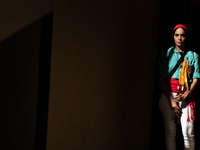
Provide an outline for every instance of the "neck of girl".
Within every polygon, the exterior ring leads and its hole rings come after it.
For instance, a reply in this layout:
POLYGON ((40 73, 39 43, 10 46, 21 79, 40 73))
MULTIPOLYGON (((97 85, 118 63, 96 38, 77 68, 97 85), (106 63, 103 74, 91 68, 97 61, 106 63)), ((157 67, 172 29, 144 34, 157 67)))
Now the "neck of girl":
POLYGON ((181 53, 181 52, 185 50, 185 46, 180 47, 182 46, 177 46, 176 44, 176 47, 177 51, 181 53))

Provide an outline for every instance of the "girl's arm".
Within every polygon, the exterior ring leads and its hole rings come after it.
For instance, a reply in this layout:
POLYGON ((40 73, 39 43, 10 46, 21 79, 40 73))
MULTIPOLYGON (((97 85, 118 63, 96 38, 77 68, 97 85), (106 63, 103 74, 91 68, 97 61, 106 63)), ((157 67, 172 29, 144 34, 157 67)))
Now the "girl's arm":
POLYGON ((169 90, 167 84, 165 80, 165 76, 160 76, 159 78, 158 76, 158 81, 162 91, 166 97, 169 101, 170 105, 171 105, 172 109, 175 109, 179 114, 181 111, 179 107, 178 108, 177 102, 175 102, 172 96, 172 95, 169 90))
POLYGON ((183 94, 184 95, 175 95, 174 97, 177 102, 182 101, 186 99, 190 93, 192 93, 197 86, 198 84, 198 79, 196 78, 197 79, 193 79, 191 86, 190 84, 190 89, 185 91, 183 94))

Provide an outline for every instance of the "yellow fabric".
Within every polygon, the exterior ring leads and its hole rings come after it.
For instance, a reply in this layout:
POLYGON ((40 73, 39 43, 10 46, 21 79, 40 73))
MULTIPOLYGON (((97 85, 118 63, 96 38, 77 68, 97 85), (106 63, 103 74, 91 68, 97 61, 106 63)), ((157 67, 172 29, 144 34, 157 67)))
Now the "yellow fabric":
POLYGON ((179 77, 179 83, 182 87, 183 86, 185 87, 183 88, 188 90, 188 86, 189 76, 188 64, 188 60, 184 60, 183 62, 182 69, 180 72, 179 77))

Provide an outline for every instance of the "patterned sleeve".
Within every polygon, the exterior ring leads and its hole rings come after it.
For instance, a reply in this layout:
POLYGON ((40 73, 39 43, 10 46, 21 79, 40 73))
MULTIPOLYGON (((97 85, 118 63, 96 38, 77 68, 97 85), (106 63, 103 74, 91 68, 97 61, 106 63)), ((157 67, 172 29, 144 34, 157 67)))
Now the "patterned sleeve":
POLYGON ((200 78, 199 65, 199 58, 198 54, 194 52, 194 71, 192 79, 193 77, 193 79, 198 78, 200 78))

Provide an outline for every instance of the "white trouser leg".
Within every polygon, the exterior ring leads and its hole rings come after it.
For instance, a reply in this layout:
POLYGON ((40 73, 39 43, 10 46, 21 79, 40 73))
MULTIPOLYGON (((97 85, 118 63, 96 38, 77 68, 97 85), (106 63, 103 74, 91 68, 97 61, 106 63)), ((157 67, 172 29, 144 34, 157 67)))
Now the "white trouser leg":
MULTIPOLYGON (((183 137, 184 141, 184 150, 193 150, 195 149, 194 130, 194 122, 190 120, 188 123, 187 120, 188 115, 191 116, 191 108, 189 108, 189 113, 187 110, 187 104, 185 100, 181 102, 179 102, 179 106, 182 110, 182 114, 180 119, 182 130, 183 137)), ((173 95, 175 94, 174 92, 173 95)))
POLYGON ((185 109, 182 109, 183 113, 181 117, 181 120, 182 132, 184 140, 184 150, 194 150, 195 148, 194 132, 194 122, 192 121, 187 122, 187 108, 183 108, 185 109))
POLYGON ((159 106, 163 116, 165 128, 165 132, 166 148, 168 150, 176 150, 176 124, 174 123, 175 119, 175 112, 171 107, 169 102, 163 93, 162 93, 161 97, 159 101, 159 106))

